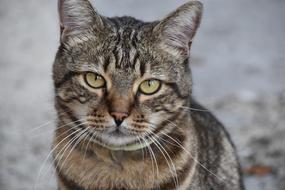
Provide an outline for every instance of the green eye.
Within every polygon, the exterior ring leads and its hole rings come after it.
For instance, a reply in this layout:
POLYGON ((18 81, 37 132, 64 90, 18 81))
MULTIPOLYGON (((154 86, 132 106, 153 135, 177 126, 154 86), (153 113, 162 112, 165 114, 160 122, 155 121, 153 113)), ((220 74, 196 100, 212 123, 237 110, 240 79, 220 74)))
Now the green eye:
POLYGON ((98 89, 96 88, 101 88, 105 87, 106 82, 104 78, 101 76, 95 73, 88 72, 90 73, 86 73, 84 76, 85 81, 90 87, 94 88, 98 89))
POLYGON ((149 79, 151 80, 147 80, 141 83, 139 87, 140 92, 144 93, 142 94, 150 95, 154 94, 159 91, 159 90, 161 86, 161 82, 159 80, 153 79, 149 79))

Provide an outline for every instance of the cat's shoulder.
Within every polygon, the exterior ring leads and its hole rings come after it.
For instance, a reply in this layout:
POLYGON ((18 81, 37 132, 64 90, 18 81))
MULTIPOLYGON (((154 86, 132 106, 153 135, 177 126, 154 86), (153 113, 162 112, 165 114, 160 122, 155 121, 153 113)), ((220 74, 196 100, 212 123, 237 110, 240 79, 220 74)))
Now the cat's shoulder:
POLYGON ((223 125, 217 118, 213 113, 213 112, 208 109, 199 103, 193 98, 191 98, 191 104, 190 108, 191 114, 191 118, 196 126, 197 130, 202 131, 206 131, 209 133, 210 133, 215 136, 218 136, 222 134, 227 136, 228 138, 228 135, 223 125))

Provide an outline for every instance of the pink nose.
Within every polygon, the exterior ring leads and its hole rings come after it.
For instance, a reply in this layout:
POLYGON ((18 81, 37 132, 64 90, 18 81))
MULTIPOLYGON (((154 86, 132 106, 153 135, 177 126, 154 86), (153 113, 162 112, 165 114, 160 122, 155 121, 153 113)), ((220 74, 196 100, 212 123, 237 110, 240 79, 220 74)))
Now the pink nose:
POLYGON ((111 115, 114 119, 117 126, 120 126, 121 124, 124 120, 125 119, 128 117, 128 113, 124 112, 112 112, 111 115))

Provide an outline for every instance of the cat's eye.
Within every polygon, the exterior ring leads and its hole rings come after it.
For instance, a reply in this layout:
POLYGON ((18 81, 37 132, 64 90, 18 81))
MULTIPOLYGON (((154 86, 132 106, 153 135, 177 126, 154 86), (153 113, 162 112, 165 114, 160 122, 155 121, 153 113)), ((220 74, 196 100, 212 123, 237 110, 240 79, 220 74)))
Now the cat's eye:
POLYGON ((159 91, 159 90, 161 86, 161 81, 155 79, 151 79, 149 80, 144 81, 140 84, 139 88, 140 92, 147 95, 151 95, 154 94, 159 91))
POLYGON ((102 76, 95 73, 88 72, 90 73, 86 73, 84 76, 85 81, 87 84, 88 85, 93 88, 97 88, 96 89, 105 87, 106 83, 105 79, 102 76))

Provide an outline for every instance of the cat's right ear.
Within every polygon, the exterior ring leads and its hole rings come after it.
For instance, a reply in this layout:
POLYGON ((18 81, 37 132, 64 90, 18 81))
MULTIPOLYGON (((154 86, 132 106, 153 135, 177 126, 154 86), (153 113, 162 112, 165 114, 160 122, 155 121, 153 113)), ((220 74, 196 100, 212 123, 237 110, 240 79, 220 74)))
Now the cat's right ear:
POLYGON ((61 37, 61 41, 64 41, 70 36, 80 35, 81 34, 92 27, 96 27, 98 29, 103 27, 104 26, 103 19, 93 8, 91 4, 88 0, 58 0, 58 8, 60 20, 61 37))

